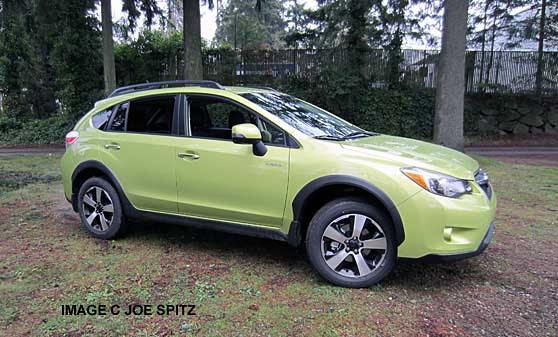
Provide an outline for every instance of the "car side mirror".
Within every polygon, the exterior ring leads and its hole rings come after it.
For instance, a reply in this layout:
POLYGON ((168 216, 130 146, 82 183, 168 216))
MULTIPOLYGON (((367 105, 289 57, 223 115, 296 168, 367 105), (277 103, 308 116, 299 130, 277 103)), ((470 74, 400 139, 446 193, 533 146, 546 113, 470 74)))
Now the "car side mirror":
POLYGON ((233 143, 238 144, 252 144, 253 148, 254 155, 259 156, 264 156, 267 152, 267 148, 262 141, 261 133, 257 126, 253 124, 249 123, 245 123, 241 124, 233 125, 231 132, 233 143))

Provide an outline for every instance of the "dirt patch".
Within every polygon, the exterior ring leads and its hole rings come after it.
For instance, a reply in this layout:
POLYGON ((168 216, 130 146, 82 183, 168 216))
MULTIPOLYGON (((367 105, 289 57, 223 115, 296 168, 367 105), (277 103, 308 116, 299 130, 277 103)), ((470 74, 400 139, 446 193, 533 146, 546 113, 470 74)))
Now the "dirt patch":
POLYGON ((498 136, 500 135, 473 137, 467 142, 467 146, 484 147, 511 147, 542 146, 558 146, 558 134, 542 134, 538 135, 508 135, 498 136))
POLYGON ((56 181, 61 178, 58 176, 50 175, 34 174, 27 172, 7 171, 9 172, 0 172, 0 195, 7 192, 17 190, 27 185, 35 183, 48 183, 56 181))
POLYGON ((488 155, 493 159, 507 163, 528 165, 545 166, 558 167, 558 154, 550 154, 548 155, 521 155, 517 156, 495 155, 488 155))
POLYGON ((537 166, 541 166, 558 167, 558 152, 549 153, 545 154, 534 154, 522 153, 516 154, 502 153, 500 154, 495 152, 493 153, 489 153, 477 152, 477 154, 483 156, 506 163, 513 164, 532 165, 537 166))
POLYGON ((25 154, 53 153, 63 153, 65 150, 65 146, 62 144, 56 144, 54 145, 24 145, 4 146, 0 146, 0 155, 25 154))
POLYGON ((30 151, 35 150, 39 150, 60 149, 64 149, 64 144, 19 144, 21 145, 16 145, 0 146, 0 151, 7 151, 12 150, 16 151, 26 150, 30 151))
POLYGON ((500 146, 498 147, 466 147, 466 153, 476 155, 488 157, 502 162, 528 165, 545 166, 558 167, 558 147, 538 147, 521 146, 509 147, 500 146))

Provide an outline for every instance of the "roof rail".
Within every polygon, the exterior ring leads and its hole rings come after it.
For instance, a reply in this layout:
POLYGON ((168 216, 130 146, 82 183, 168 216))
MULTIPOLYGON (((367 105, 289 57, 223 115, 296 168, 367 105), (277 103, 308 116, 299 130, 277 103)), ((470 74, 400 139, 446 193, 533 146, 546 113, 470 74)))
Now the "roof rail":
POLYGON ((277 91, 276 89, 271 87, 258 85, 244 84, 239 84, 239 86, 251 88, 258 89, 268 90, 273 91, 277 91))
POLYGON ((215 81, 203 80, 175 80, 177 81, 172 81, 150 82, 126 86, 118 88, 111 93, 108 97, 113 97, 129 93, 131 92, 148 90, 166 88, 172 87, 189 86, 197 86, 224 90, 225 88, 221 85, 215 81))

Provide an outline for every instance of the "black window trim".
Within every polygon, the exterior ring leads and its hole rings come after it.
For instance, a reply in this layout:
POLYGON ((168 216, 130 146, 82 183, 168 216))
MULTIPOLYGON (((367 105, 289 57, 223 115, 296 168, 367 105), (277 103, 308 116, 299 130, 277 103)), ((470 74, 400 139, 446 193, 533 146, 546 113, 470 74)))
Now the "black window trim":
POLYGON ((178 110, 176 114, 177 116, 177 135, 182 138, 185 134, 185 122, 184 122, 186 111, 186 97, 182 92, 179 96, 180 103, 179 101, 179 103, 178 110))
POLYGON ((252 109, 227 97, 213 94, 197 93, 184 93, 185 105, 184 114, 185 112, 184 125, 184 137, 189 138, 204 139, 221 141, 232 142, 232 139, 226 139, 210 137, 194 136, 191 134, 190 119, 190 112, 189 97, 206 97, 219 99, 236 106, 253 114, 258 118, 269 124, 284 133, 285 137, 284 144, 281 145, 277 144, 265 144, 266 146, 270 146, 288 148, 300 148, 300 146, 296 140, 286 131, 260 114, 252 109))
POLYGON ((111 130, 114 119, 118 110, 119 110, 120 106, 130 102, 128 101, 124 101, 117 104, 113 107, 113 111, 111 115, 111 117, 108 124, 105 128, 106 133, 107 132, 120 133, 124 133, 126 132, 127 124, 127 118, 129 107, 129 103, 128 106, 127 106, 124 124, 124 129, 123 131, 119 131, 111 130))
POLYGON ((179 123, 178 118, 179 110, 181 102, 181 94, 177 93, 166 93, 168 94, 163 94, 147 95, 135 98, 122 101, 114 105, 109 122, 102 131, 113 133, 124 133, 145 135, 162 136, 166 136, 175 137, 180 136, 179 131, 179 123), (171 133, 162 133, 140 132, 129 132, 127 129, 128 119, 128 115, 130 107, 130 103, 134 101, 140 101, 145 99, 147 100, 156 97, 161 97, 159 96, 168 97, 174 97, 173 115, 172 118, 171 133), (128 106, 126 112, 124 130, 120 131, 111 130, 112 124, 117 111, 120 106, 128 103, 128 106))

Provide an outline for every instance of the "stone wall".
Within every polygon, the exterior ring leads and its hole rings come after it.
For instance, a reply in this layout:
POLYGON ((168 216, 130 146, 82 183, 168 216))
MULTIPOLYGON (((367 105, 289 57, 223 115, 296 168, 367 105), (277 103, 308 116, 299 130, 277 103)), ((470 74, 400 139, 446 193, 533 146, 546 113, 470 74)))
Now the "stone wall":
POLYGON ((548 97, 541 99, 525 96, 489 95, 475 96, 466 97, 466 117, 469 113, 469 121, 476 124, 476 129, 479 134, 498 134, 502 135, 509 134, 558 134, 558 98, 554 97, 548 97))

